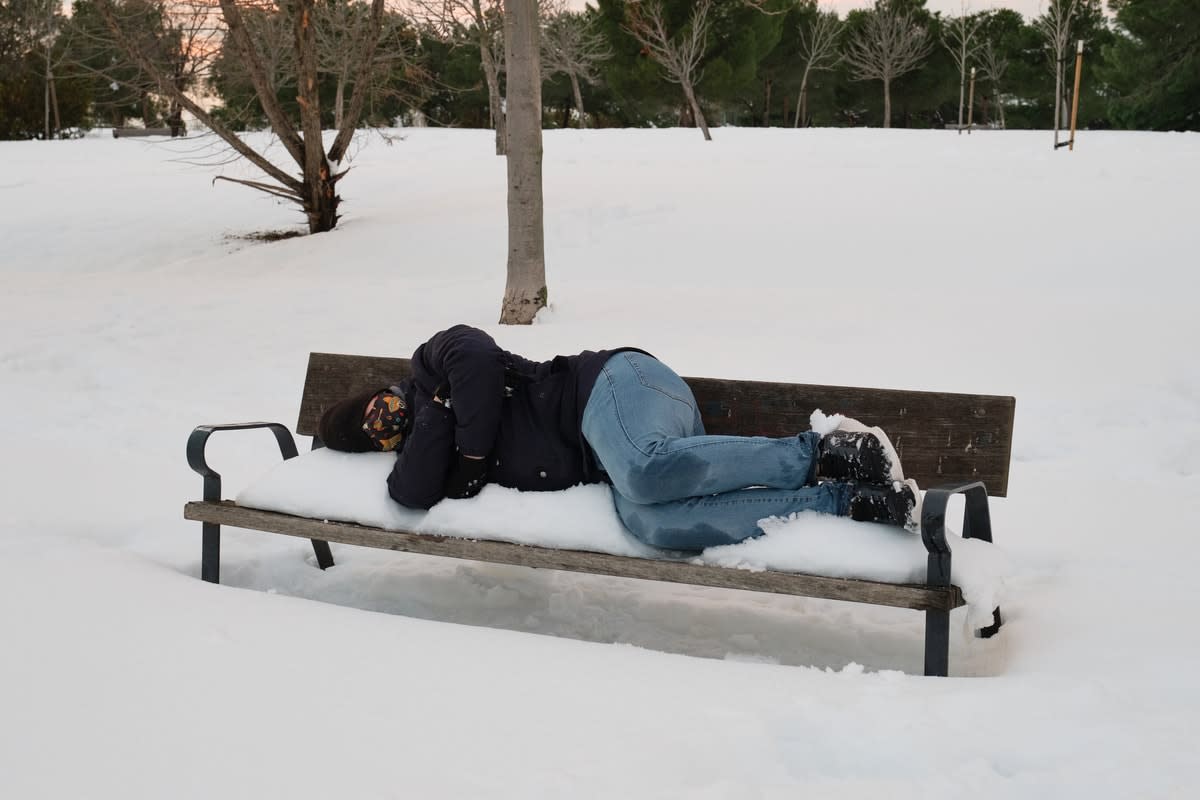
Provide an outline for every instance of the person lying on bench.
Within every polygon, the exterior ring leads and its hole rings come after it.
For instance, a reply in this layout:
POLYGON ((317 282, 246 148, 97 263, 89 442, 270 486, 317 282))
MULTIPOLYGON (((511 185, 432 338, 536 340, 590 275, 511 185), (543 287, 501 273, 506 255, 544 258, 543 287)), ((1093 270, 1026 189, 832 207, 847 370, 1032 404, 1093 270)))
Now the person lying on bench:
POLYGON ((582 483, 609 483, 619 517, 634 536, 652 546, 675 550, 698 550, 759 536, 758 519, 807 510, 912 528, 917 486, 903 477, 890 443, 869 431, 838 430, 824 436, 812 430, 781 438, 706 435, 695 398, 685 381, 663 363, 638 348, 590 351, 538 363, 501 349, 487 332, 457 324, 418 346, 411 360, 412 377, 395 385, 376 388, 338 402, 322 415, 317 433, 327 447, 347 452, 396 451, 396 463, 388 479, 389 496, 406 507, 427 509, 443 499, 473 498, 488 482, 525 491, 558 490, 582 483))

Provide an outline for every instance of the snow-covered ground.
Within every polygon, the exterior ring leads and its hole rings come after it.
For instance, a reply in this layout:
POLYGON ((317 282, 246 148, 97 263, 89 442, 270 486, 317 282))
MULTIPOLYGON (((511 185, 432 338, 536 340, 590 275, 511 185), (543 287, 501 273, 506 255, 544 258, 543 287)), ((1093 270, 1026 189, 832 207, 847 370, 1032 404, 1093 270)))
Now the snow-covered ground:
MULTIPOLYGON (((1200 135, 1082 132, 1076 152, 1052 152, 1046 133, 718 129, 711 144, 691 130, 546 133, 547 268, 552 306, 529 328, 495 326, 505 274, 505 172, 486 131, 415 130, 362 137, 342 188, 344 219, 333 234, 262 244, 246 235, 297 226, 293 208, 211 177, 248 174, 205 139, 0 143, 0 441, 4 441, 0 601, 0 796, 6 797, 873 797, 1191 797, 1200 772, 1194 721, 1200 711, 1197 559, 1200 555, 1200 369, 1197 364, 1195 188, 1200 180, 1200 135), (322 574, 303 540, 226 530, 220 588, 198 581, 199 525, 181 520, 181 506, 201 489, 182 457, 187 434, 196 423, 265 418, 294 424, 309 351, 406 355, 431 332, 460 320, 486 328, 507 348, 535 357, 628 343, 646 347, 686 375, 1004 394, 1018 397, 1010 497, 992 500, 996 538, 1011 563, 1005 594, 1006 627, 993 641, 954 638, 949 679, 921 678, 922 618, 917 612, 459 562, 334 546, 338 566, 322 574)), ((275 463, 273 439, 260 432, 213 438, 209 451, 231 497, 275 463)))

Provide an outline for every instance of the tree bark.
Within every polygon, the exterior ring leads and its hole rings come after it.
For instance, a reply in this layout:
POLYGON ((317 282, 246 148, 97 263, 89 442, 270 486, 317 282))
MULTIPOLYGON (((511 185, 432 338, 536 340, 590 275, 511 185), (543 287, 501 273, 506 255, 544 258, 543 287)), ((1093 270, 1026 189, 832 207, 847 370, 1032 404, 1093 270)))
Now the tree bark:
POLYGON ((712 138, 705 118, 696 98, 693 87, 690 81, 682 83, 683 90, 696 125, 702 130, 703 136, 706 141, 711 141, 712 138))
POLYGON ((335 94, 335 120, 334 127, 339 130, 343 125, 344 96, 345 86, 347 77, 346 75, 347 67, 343 64, 343 68, 338 76, 335 94))
MULTIPOLYGON (((493 57, 489 35, 479 0, 474 0, 473 4, 481 61, 488 89, 490 118, 495 132, 495 141, 496 155, 503 156, 507 151, 506 110, 500 93, 499 78, 499 70, 493 57)), ((506 19, 505 28, 508 24, 506 19)))
POLYGON ((807 127, 807 116, 806 112, 807 98, 807 85, 810 71, 807 65, 802 76, 802 80, 798 98, 794 127, 800 127, 802 122, 807 127))
POLYGON ((582 98, 580 85, 576 73, 569 73, 574 99, 576 112, 578 116, 578 127, 582 129, 587 127, 585 113, 582 98))
POLYGON ((1063 77, 1063 71, 1061 57, 1056 60, 1055 83, 1054 112, 1054 139, 1055 149, 1057 149, 1061 124, 1061 101, 1063 77))
POLYGON ((61 134, 62 127, 59 107, 56 90, 56 83, 52 75, 50 81, 50 91, 51 105, 53 116, 53 122, 52 133, 61 134))
POLYGON ((765 82, 765 97, 763 113, 763 128, 770 127, 770 109, 771 99, 772 81, 768 78, 765 82))
POLYGON ((541 81, 537 0, 505 0, 505 39, 507 74, 508 251, 506 288, 499 320, 501 324, 530 324, 539 310, 546 305, 548 295, 545 276, 542 178, 541 81))
POLYGON ((883 127, 890 130, 891 124, 891 109, 890 86, 890 80, 883 79, 884 93, 884 114, 883 127))
POLYGON ((323 145, 317 72, 316 40, 313 15, 315 0, 297 0, 297 12, 295 16, 296 49, 299 66, 299 92, 297 99, 300 110, 303 138, 302 144, 304 153, 302 201, 311 233, 326 232, 336 226, 338 201, 323 145))
MULTIPOLYGON (((960 94, 958 110, 958 119, 957 126, 960 134, 963 128, 964 107, 965 99, 966 75, 964 66, 960 71, 960 94)), ((965 59, 963 63, 965 66, 965 59)))

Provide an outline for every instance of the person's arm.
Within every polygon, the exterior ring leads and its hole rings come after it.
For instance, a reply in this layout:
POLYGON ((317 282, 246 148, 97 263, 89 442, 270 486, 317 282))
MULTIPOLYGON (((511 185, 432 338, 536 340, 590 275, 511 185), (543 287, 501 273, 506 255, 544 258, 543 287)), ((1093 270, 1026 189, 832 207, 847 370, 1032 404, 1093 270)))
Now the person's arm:
POLYGON ((429 509, 445 497, 447 478, 457 459, 455 448, 455 416, 452 411, 437 403, 427 403, 418 412, 387 481, 389 494, 397 503, 410 508, 429 509))
POLYGON ((455 440, 461 453, 468 458, 484 458, 490 454, 498 432, 504 391, 506 353, 484 331, 464 325, 457 325, 434 336, 414 354, 414 359, 420 359, 430 371, 444 380, 445 385, 440 387, 442 396, 450 401, 456 422, 455 440))

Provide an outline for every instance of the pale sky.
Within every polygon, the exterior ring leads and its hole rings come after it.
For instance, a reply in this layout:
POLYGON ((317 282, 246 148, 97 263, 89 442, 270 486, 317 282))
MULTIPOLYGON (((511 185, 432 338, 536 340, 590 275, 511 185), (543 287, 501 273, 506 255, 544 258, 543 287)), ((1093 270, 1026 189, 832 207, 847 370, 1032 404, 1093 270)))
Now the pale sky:
MULTIPOLYGON (((968 13, 999 8, 1009 8, 1019 12, 1028 19, 1038 16, 1046 4, 1046 0, 974 0, 968 3, 968 13)), ((927 0, 926 7, 931 11, 939 11, 946 15, 956 16, 960 11, 963 0, 927 0)), ((831 5, 837 8, 842 17, 850 10, 873 6, 873 0, 821 0, 822 5, 831 5)), ((569 5, 581 9, 586 5, 587 0, 568 0, 569 5)))

